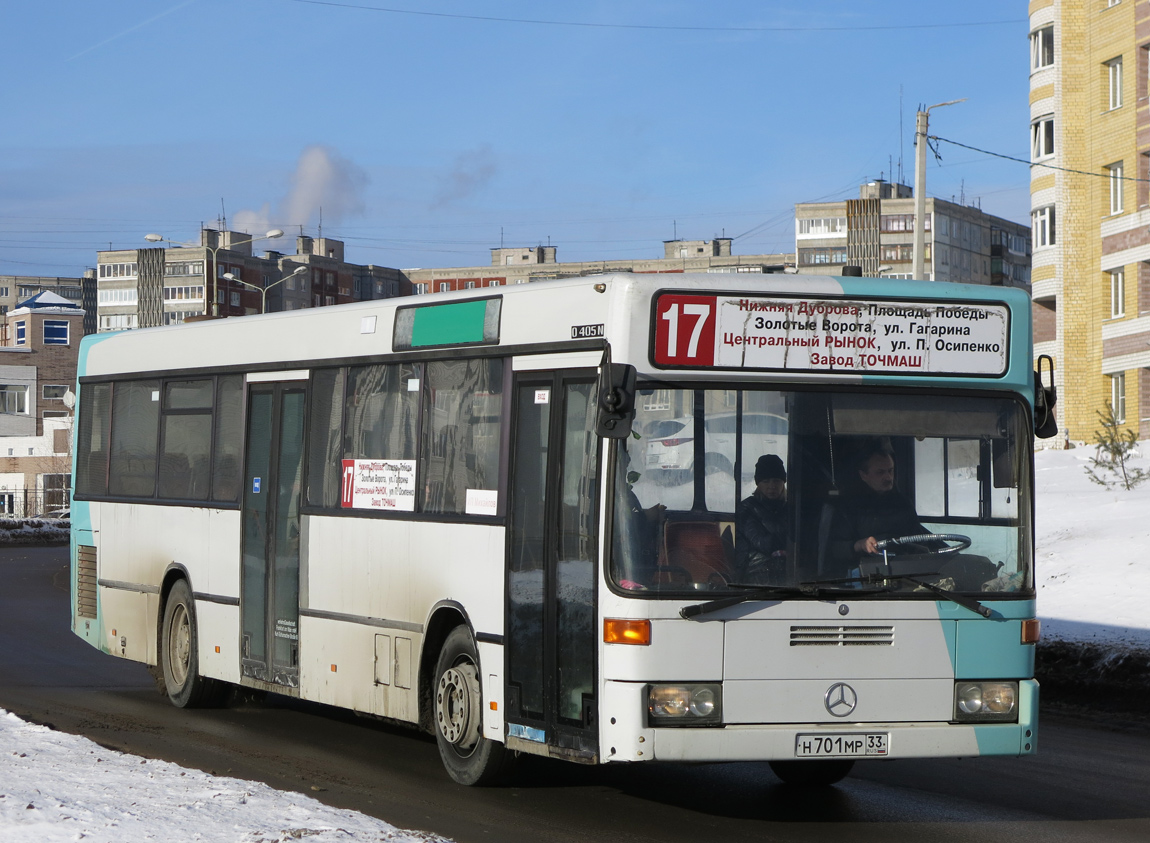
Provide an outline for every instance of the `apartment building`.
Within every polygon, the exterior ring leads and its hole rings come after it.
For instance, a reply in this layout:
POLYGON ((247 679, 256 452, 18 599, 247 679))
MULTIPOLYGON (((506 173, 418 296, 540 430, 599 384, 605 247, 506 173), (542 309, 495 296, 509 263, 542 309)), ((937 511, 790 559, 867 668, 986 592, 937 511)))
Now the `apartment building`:
POLYGON ((0 336, 0 515, 40 515, 67 507, 71 457, 72 410, 68 396, 74 391, 79 343, 84 334, 84 310, 73 302, 50 291, 42 291, 7 312, 0 336))
POLYGON ((408 294, 411 288, 397 269, 346 263, 343 242, 329 238, 297 236, 295 255, 268 250, 259 256, 253 252, 253 238, 247 233, 203 228, 199 244, 99 252, 96 272, 98 331, 113 331, 178 323, 203 316, 237 316, 323 306, 408 294))
POLYGON ((556 246, 492 248, 490 265, 435 269, 404 269, 403 274, 416 294, 422 294, 500 286, 552 279, 576 277, 607 272, 663 273, 706 272, 772 273, 793 270, 795 256, 787 254, 732 255, 732 239, 719 237, 712 240, 679 240, 663 241, 663 258, 558 262, 556 246))
POLYGON ((85 310, 85 334, 96 332, 97 287, 95 270, 87 270, 81 278, 0 275, 0 316, 16 308, 18 304, 31 298, 41 292, 53 292, 85 310))
MULTIPOLYGON (((910 186, 878 180, 860 186, 858 199, 830 202, 795 204, 795 242, 797 271, 801 274, 839 274, 845 264, 861 266, 865 277, 911 278, 915 215, 913 191, 910 186)), ((1030 279, 1031 233, 1028 226, 985 213, 981 209, 930 197, 926 198, 924 267, 927 279, 1028 288, 1030 279)))
POLYGON ((1035 352, 1055 359, 1059 422, 1072 440, 1090 441, 1100 426, 1097 412, 1110 402, 1120 420, 1142 438, 1150 436, 1150 164, 1150 119, 1148 81, 1150 46, 1150 0, 1034 0, 1030 4, 1030 79, 1031 199, 1034 246, 1033 290, 1035 318, 1035 352))

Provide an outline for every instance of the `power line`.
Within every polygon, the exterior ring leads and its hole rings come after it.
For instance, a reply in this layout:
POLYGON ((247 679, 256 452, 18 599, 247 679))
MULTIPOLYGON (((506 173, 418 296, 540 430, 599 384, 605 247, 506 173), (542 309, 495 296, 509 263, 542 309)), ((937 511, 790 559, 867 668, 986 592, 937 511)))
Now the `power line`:
POLYGON ((510 23, 573 28, 703 32, 818 32, 915 30, 984 27, 1028 23, 1028 19, 1011 19, 953 23, 856 26, 813 26, 807 27, 785 26, 704 26, 600 23, 474 15, 381 7, 328 0, 291 0, 297 3, 377 12, 391 14, 500 23, 510 23))
POLYGON ((936 136, 929 136, 929 140, 945 142, 960 147, 987 155, 1036 167, 1041 167, 1071 173, 1101 178, 1139 182, 1148 182, 1150 179, 1127 176, 1116 176, 1109 173, 1101 173, 1072 169, 1041 162, 1035 162, 979 148, 959 142, 936 136))

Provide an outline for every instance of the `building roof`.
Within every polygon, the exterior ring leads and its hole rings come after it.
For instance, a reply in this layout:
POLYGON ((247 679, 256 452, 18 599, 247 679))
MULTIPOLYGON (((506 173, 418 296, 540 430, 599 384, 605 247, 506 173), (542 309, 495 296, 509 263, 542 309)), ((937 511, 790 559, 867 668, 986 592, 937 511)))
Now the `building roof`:
POLYGON ((17 305, 17 309, 39 309, 50 308, 54 309, 65 308, 77 310, 83 310, 78 305, 68 299, 50 291, 42 291, 17 305))

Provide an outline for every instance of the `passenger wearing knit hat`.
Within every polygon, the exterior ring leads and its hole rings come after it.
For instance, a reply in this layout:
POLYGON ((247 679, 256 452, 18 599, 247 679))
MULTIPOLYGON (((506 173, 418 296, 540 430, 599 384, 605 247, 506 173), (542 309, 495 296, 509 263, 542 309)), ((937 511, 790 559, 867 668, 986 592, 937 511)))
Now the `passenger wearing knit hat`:
POLYGON ((767 454, 759 457, 756 464, 754 477, 756 484, 768 479, 780 479, 784 481, 787 479, 787 473, 780 457, 773 454, 767 454))
POLYGON ((786 469, 780 457, 773 454, 759 456, 756 463, 754 477, 756 486, 754 493, 740 503, 736 511, 736 547, 740 582, 781 584, 785 573, 788 538, 786 491, 786 469))

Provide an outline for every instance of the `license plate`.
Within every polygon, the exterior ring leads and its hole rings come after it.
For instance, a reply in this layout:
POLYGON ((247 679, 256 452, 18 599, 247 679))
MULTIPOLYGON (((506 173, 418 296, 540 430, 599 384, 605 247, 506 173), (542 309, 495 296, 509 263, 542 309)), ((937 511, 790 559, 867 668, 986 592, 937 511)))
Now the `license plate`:
POLYGON ((807 758, 828 757, 845 757, 884 756, 888 755, 889 733, 830 733, 826 734, 800 734, 796 736, 795 757, 807 758))

